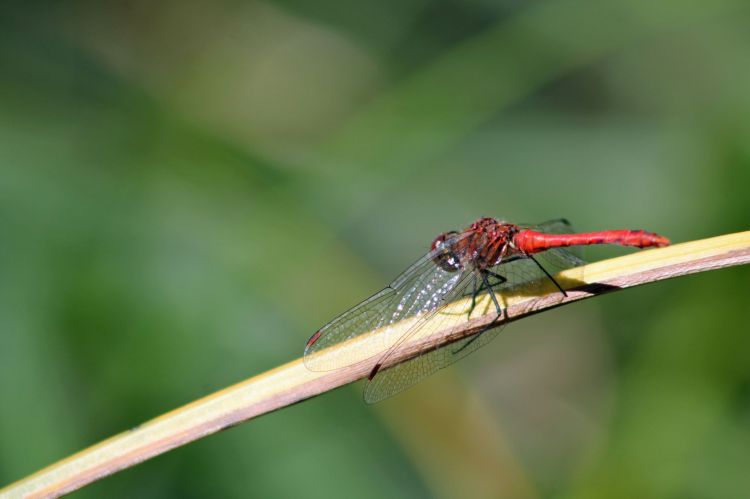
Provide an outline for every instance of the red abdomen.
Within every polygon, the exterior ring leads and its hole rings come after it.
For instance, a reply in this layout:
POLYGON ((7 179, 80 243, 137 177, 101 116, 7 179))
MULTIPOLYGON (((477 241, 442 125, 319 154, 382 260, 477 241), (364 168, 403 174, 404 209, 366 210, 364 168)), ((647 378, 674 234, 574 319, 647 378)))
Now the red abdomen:
POLYGON ((642 230, 612 230, 595 232, 571 234, 550 234, 538 232, 531 230, 523 230, 515 234, 513 241, 516 247, 520 250, 527 253, 534 253, 553 248, 579 245, 612 244, 642 248, 667 246, 671 243, 666 237, 650 232, 642 230))

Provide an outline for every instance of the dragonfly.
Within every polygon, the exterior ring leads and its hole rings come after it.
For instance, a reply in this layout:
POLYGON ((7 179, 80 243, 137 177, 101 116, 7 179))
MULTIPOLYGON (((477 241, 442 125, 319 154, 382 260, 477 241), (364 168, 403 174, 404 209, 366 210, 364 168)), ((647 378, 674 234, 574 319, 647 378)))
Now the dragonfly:
POLYGON ((366 364, 369 371, 363 397, 367 403, 374 403, 397 394, 490 342, 508 321, 506 302, 512 295, 530 287, 547 284, 546 290, 562 301, 568 294, 554 276, 564 270, 579 267, 585 263, 580 256, 578 246, 612 244, 641 248, 666 246, 671 243, 665 236, 642 230, 610 230, 576 233, 566 219, 553 220, 539 224, 515 224, 484 216, 462 231, 445 232, 434 239, 428 252, 403 272, 386 287, 327 323, 308 339, 304 353, 304 364, 311 371, 326 371, 366 364), (496 319, 477 333, 442 346, 425 345, 403 362, 394 362, 425 327, 448 329, 470 320, 472 313, 481 301, 483 296, 490 312, 496 314, 496 319), (367 333, 375 337, 372 354, 353 358, 343 355, 323 355, 325 350, 335 345, 341 345, 367 333), (466 299, 468 310, 460 312, 451 310, 451 304, 461 299, 466 299), (411 320, 407 328, 398 327, 399 322, 411 320))

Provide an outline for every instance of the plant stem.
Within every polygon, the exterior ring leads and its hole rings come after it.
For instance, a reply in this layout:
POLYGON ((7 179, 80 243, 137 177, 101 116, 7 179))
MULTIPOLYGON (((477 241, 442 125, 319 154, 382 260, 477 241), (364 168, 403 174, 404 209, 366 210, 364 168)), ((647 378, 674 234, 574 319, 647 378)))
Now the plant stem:
MULTIPOLYGON (((372 366, 363 363, 333 371, 313 372, 306 369, 301 358, 200 399, 79 452, 1 490, 0 497, 57 497, 155 456, 232 426, 366 377, 372 366)), ((506 300, 508 320, 513 321, 544 310, 599 294, 666 279, 750 262, 750 231, 635 253, 591 264, 558 274, 556 278, 567 291, 568 296, 562 300, 552 290, 535 288, 535 292, 515 294, 506 300)), ((394 362, 404 361, 423 349, 425 345, 442 345, 474 334, 495 319, 492 307, 487 307, 488 314, 467 320, 466 324, 447 330, 427 330, 406 347, 394 362)), ((328 349, 320 355, 350 355, 365 352, 372 357, 377 331, 328 349)), ((409 327, 408 321, 394 327, 409 327)))

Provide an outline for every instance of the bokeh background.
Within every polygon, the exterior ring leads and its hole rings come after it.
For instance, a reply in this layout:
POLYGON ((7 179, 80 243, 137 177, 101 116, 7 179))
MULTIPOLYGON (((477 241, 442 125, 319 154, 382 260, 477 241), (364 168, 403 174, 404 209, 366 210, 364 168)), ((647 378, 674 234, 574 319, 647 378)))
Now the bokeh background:
MULTIPOLYGON (((750 5, 744 0, 668 1, 535 0, 229 1, 170 0, 161 2, 2 2, 0 22, 0 483, 7 484, 114 433, 301 355, 305 341, 320 325, 384 285, 426 249, 434 235, 486 215, 525 223, 567 216, 581 229, 647 228, 679 242, 747 229, 750 210, 750 5)), ((73 497, 538 498, 739 498, 750 492, 750 334, 747 268, 734 268, 620 292, 542 314, 509 327, 491 345, 408 392, 375 406, 364 406, 357 383, 168 453, 82 490, 73 497)), ((624 253, 626 249, 586 250, 591 260, 624 253)))

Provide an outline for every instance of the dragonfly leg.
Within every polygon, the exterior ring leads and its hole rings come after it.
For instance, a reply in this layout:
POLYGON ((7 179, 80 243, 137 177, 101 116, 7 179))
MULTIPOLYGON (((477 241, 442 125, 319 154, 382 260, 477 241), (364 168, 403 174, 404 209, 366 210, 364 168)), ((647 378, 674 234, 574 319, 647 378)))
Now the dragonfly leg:
POLYGON ((499 275, 487 270, 483 270, 480 274, 484 285, 487 289, 490 297, 494 304, 498 314, 498 316, 502 315, 503 310, 500 306, 495 293, 488 279, 488 275, 492 275, 497 278, 502 279, 503 283, 506 279, 499 275))
MULTIPOLYGON (((489 270, 480 270, 480 276, 482 276, 482 284, 477 288, 477 277, 476 273, 473 277, 472 301, 467 315, 469 319, 476 305, 476 299, 479 294, 486 287, 489 291, 493 287, 507 282, 507 279, 503 276, 489 270), (491 285, 487 276, 493 277, 499 281, 491 285)), ((497 301, 494 297, 494 293, 492 294, 496 306, 497 308, 497 301)))
POLYGON ((489 276, 496 278, 499 282, 496 283, 491 286, 497 286, 498 284, 502 284, 508 281, 507 280, 504 276, 503 276, 489 270, 485 270, 484 272, 489 276))
MULTIPOLYGON (((452 353, 457 354, 468 347, 478 339, 493 326, 494 322, 498 320, 504 314, 505 310, 501 307, 491 284, 489 282, 488 275, 491 275, 499 280, 500 282, 494 285, 506 282, 507 279, 493 272, 486 270, 482 270, 480 274, 483 282, 483 287, 486 287, 496 309, 497 315, 495 319, 466 343, 452 353)), ((482 286, 480 286, 481 291, 482 286)))
MULTIPOLYGON (((472 314, 476 306, 476 302, 477 296, 481 293, 485 286, 484 283, 478 285, 478 278, 476 273, 472 277, 472 282, 471 303, 468 310, 467 315, 467 320, 470 320, 472 314)), ((445 312, 450 315, 456 315, 451 313, 445 312)), ((500 276, 496 276, 502 279, 505 279, 500 276)))
POLYGON ((476 275, 472 275, 472 298, 471 305, 468 312, 467 316, 467 320, 469 320, 474 309, 476 305, 476 298, 481 289, 481 285, 477 290, 477 279, 476 275))
POLYGON ((530 254, 527 254, 527 257, 531 259, 542 271, 554 284, 563 295, 567 297, 568 295, 564 289, 560 285, 544 267, 530 254))

